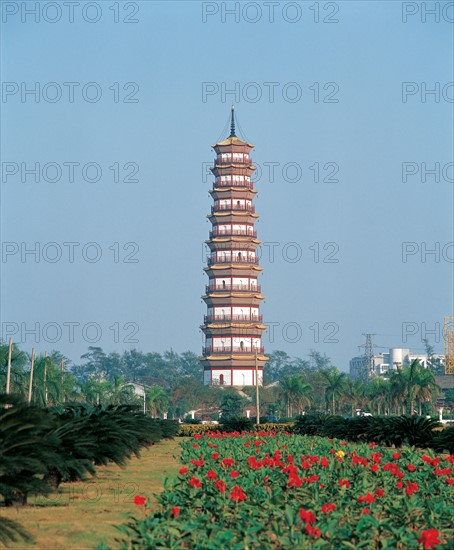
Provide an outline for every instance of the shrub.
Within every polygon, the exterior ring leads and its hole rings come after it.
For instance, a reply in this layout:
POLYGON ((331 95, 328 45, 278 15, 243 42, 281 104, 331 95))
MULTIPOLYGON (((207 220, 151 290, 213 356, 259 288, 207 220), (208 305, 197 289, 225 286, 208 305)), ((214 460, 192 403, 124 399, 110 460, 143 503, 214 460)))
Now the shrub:
POLYGON ((180 424, 177 431, 176 435, 182 437, 192 437, 195 435, 203 434, 209 431, 216 431, 220 429, 220 426, 216 424, 201 424, 197 425, 189 424, 180 424))
POLYGON ((320 433, 320 430, 327 420, 334 417, 330 415, 322 413, 312 413, 298 417, 295 423, 295 433, 302 435, 316 435, 320 433))
POLYGON ((6 506, 10 506, 16 503, 26 504, 28 493, 37 492, 45 494, 50 492, 50 488, 44 477, 48 473, 49 467, 54 467, 62 461, 56 451, 58 444, 58 440, 55 435, 43 436, 52 431, 53 425, 52 417, 37 407, 30 406, 17 397, 9 395, 0 395, 0 493, 3 497, 6 506))
POLYGON ((447 451, 451 454, 454 454, 454 426, 444 429, 436 434, 433 439, 430 446, 437 452, 443 452, 447 451))
POLYGON ((253 425, 253 421, 248 418, 238 416, 236 417, 232 417, 222 420, 221 429, 225 432, 241 432, 250 431, 253 425))

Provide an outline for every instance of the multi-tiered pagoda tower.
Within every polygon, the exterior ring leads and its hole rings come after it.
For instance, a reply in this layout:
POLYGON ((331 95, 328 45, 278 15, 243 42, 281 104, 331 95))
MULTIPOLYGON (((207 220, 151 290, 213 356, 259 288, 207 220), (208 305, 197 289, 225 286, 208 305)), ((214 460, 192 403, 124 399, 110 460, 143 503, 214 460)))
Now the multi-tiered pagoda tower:
POLYGON ((253 200, 257 192, 253 187, 252 176, 254 169, 250 155, 253 145, 238 138, 235 134, 235 118, 232 106, 230 137, 212 146, 217 155, 212 172, 216 179, 210 192, 215 202, 208 217, 213 226, 207 244, 210 250, 205 270, 209 279, 203 299, 207 305, 207 314, 201 327, 205 335, 205 344, 202 361, 204 365, 204 384, 209 385, 242 386, 262 384, 264 363, 269 359, 264 354, 261 338, 266 327, 262 322, 259 307, 263 297, 257 278, 262 269, 259 265, 256 250, 259 243, 254 226, 258 216, 255 212, 253 200))

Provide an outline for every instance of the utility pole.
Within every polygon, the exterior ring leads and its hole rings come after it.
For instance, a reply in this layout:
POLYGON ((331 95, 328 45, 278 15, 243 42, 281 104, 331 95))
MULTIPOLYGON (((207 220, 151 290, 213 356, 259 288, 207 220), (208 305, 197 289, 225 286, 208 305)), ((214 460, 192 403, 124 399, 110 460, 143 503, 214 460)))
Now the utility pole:
POLYGON ((32 397, 33 378, 34 368, 35 354, 35 350, 36 349, 32 348, 31 365, 30 375, 29 388, 28 402, 31 403, 32 397))
POLYGON ((258 370, 257 349, 256 347, 255 349, 255 366, 256 388, 256 424, 259 425, 260 423, 260 413, 259 394, 259 389, 258 370))
POLYGON ((10 392, 11 374, 12 353, 13 346, 12 337, 10 337, 9 342, 9 348, 8 359, 7 372, 6 393, 7 394, 11 393, 10 392))
MULTIPOLYGON (((61 365, 60 363, 61 369, 61 387, 64 391, 64 358, 61 358, 61 365)), ((63 402, 65 402, 65 395, 63 392, 63 402)))
POLYGON ((47 365, 48 353, 46 350, 45 354, 44 369, 44 387, 45 405, 47 406, 48 399, 47 382, 47 365))

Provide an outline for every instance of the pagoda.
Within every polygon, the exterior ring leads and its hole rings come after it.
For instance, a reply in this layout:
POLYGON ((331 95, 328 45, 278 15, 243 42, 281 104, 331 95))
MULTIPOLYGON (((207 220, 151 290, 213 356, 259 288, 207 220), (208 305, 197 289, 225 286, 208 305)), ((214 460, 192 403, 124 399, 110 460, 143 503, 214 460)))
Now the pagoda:
POLYGON ((237 387, 263 385, 263 368, 268 359, 264 354, 262 343, 262 334, 265 329, 260 312, 260 304, 264 297, 258 284, 258 276, 262 270, 256 251, 259 244, 254 226, 258 217, 252 202, 257 192, 253 186, 252 175, 255 170, 250 155, 253 145, 236 137, 234 107, 231 114, 230 136, 212 146, 217 156, 211 170, 215 178, 210 194, 214 201, 209 218, 212 226, 207 243, 210 252, 204 269, 209 279, 203 299, 207 306, 207 314, 201 327, 205 337, 205 345, 203 349, 204 381, 206 385, 233 386, 237 387))

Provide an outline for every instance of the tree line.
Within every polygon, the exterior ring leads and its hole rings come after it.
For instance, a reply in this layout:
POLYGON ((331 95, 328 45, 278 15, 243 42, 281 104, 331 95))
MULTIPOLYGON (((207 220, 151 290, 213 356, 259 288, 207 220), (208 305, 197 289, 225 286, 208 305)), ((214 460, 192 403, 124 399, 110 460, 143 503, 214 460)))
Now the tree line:
MULTIPOLYGON (((153 416, 162 416, 165 412, 171 418, 183 417, 190 410, 202 410, 208 415, 219 409, 227 413, 232 410, 241 412, 248 406, 255 404, 255 388, 245 388, 240 395, 232 389, 204 386, 203 381, 203 368, 197 355, 189 350, 179 354, 172 350, 163 353, 128 350, 120 354, 115 352, 107 353, 99 347, 89 347, 79 364, 73 364, 58 351, 35 356, 31 402, 42 407, 77 401, 95 405, 135 404, 142 406, 153 416), (132 384, 141 384, 145 390, 145 397, 137 395, 132 384)), ((333 414, 355 415, 357 408, 374 414, 431 413, 439 391, 432 368, 423 369, 416 360, 391 374, 386 379, 377 377, 365 382, 353 379, 332 365, 330 358, 313 350, 304 358, 293 358, 279 349, 269 354, 270 359, 265 368, 264 387, 260 389, 261 410, 265 414, 281 418, 289 418, 307 411, 324 411, 333 414)), ((12 356, 11 391, 27 399, 30 389, 30 356, 14 344, 12 356)), ((8 348, 7 344, 0 344, 0 391, 5 391, 8 348)), ((447 393, 447 405, 454 405, 454 395, 447 393)))

